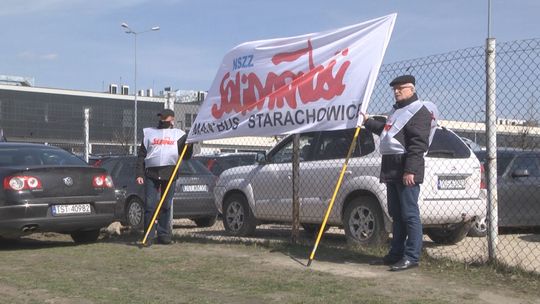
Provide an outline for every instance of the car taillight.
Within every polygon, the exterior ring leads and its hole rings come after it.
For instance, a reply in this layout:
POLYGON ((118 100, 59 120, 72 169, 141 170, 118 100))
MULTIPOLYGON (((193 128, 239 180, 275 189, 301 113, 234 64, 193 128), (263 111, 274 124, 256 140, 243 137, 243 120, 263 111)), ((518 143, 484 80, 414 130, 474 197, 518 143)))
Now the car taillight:
POLYGON ((208 170, 211 170, 214 165, 216 162, 216 160, 214 159, 210 159, 209 161, 208 159, 207 166, 208 170))
POLYGON ((42 184, 40 180, 36 177, 32 176, 9 176, 4 178, 3 185, 4 189, 9 190, 19 191, 24 190, 37 190, 42 189, 42 184))
POLYGON ((97 175, 99 176, 94 176, 92 183, 93 187, 98 188, 112 188, 114 187, 112 179, 109 175, 97 175))
POLYGON ((480 185, 480 189, 486 189, 486 179, 484 166, 481 162, 480 167, 480 172, 481 176, 480 185))

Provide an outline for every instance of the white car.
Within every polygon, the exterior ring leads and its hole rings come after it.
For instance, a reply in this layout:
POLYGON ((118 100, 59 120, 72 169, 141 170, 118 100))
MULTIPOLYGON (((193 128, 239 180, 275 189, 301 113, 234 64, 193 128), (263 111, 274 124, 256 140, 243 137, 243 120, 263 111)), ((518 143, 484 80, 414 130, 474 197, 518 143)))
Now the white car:
MULTIPOLYGON (((425 178, 421 188, 419 204, 424 231, 436 243, 456 243, 465 238, 473 220, 486 217, 486 193, 483 186, 481 165, 468 146, 453 132, 444 128, 438 128, 426 158, 425 178)), ((267 222, 292 222, 292 136, 287 136, 266 154, 265 160, 255 165, 232 168, 222 173, 214 190, 216 207, 223 215, 224 228, 232 235, 245 236, 252 234, 258 225, 267 222)), ((378 136, 362 128, 353 156, 350 161, 327 224, 343 228, 349 242, 366 245, 380 243, 386 240, 391 230, 391 219, 387 211, 386 185, 379 182, 381 156, 378 150, 378 136)), ((305 133, 300 135, 300 180, 299 184, 300 220, 303 228, 309 232, 316 232, 321 223, 337 182, 346 154, 353 137, 354 129, 305 133)))

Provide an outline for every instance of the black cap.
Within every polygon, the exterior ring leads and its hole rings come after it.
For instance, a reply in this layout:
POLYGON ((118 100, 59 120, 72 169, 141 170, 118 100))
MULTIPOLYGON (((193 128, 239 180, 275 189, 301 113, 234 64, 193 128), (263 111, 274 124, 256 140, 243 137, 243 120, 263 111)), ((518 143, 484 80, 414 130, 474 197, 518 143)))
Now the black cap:
POLYGON ((169 109, 164 109, 159 113, 156 115, 159 116, 161 120, 163 120, 170 116, 175 117, 174 111, 169 109))
POLYGON ((411 75, 403 75, 398 77, 397 77, 390 82, 390 86, 398 85, 403 84, 411 83, 411 84, 415 85, 415 77, 411 75))

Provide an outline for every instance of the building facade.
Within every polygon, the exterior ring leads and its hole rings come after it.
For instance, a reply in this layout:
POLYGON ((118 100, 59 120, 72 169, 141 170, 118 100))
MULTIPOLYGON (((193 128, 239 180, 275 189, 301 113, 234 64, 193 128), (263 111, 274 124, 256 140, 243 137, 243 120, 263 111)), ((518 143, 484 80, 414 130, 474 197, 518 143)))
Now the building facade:
MULTIPOLYGON (((57 145, 77 153, 84 149, 84 112, 86 108, 90 110, 89 127, 89 136, 92 153, 118 153, 131 151, 133 144, 133 133, 134 96, 69 90, 9 85, 0 85, 0 127, 8 141, 48 143, 57 145)), ((142 128, 156 124, 156 116, 164 107, 165 98, 157 97, 137 97, 138 124, 138 139, 142 139, 142 128)))

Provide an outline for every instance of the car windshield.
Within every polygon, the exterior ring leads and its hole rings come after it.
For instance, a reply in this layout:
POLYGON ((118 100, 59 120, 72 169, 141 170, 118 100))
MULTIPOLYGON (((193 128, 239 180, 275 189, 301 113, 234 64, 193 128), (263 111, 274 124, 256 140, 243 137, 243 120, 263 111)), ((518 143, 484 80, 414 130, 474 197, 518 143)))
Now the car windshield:
POLYGON ((25 146, 27 147, 0 147, 0 166, 52 166, 56 165, 67 166, 88 166, 85 162, 76 156, 64 150, 45 146, 37 146, 31 147, 25 146))

